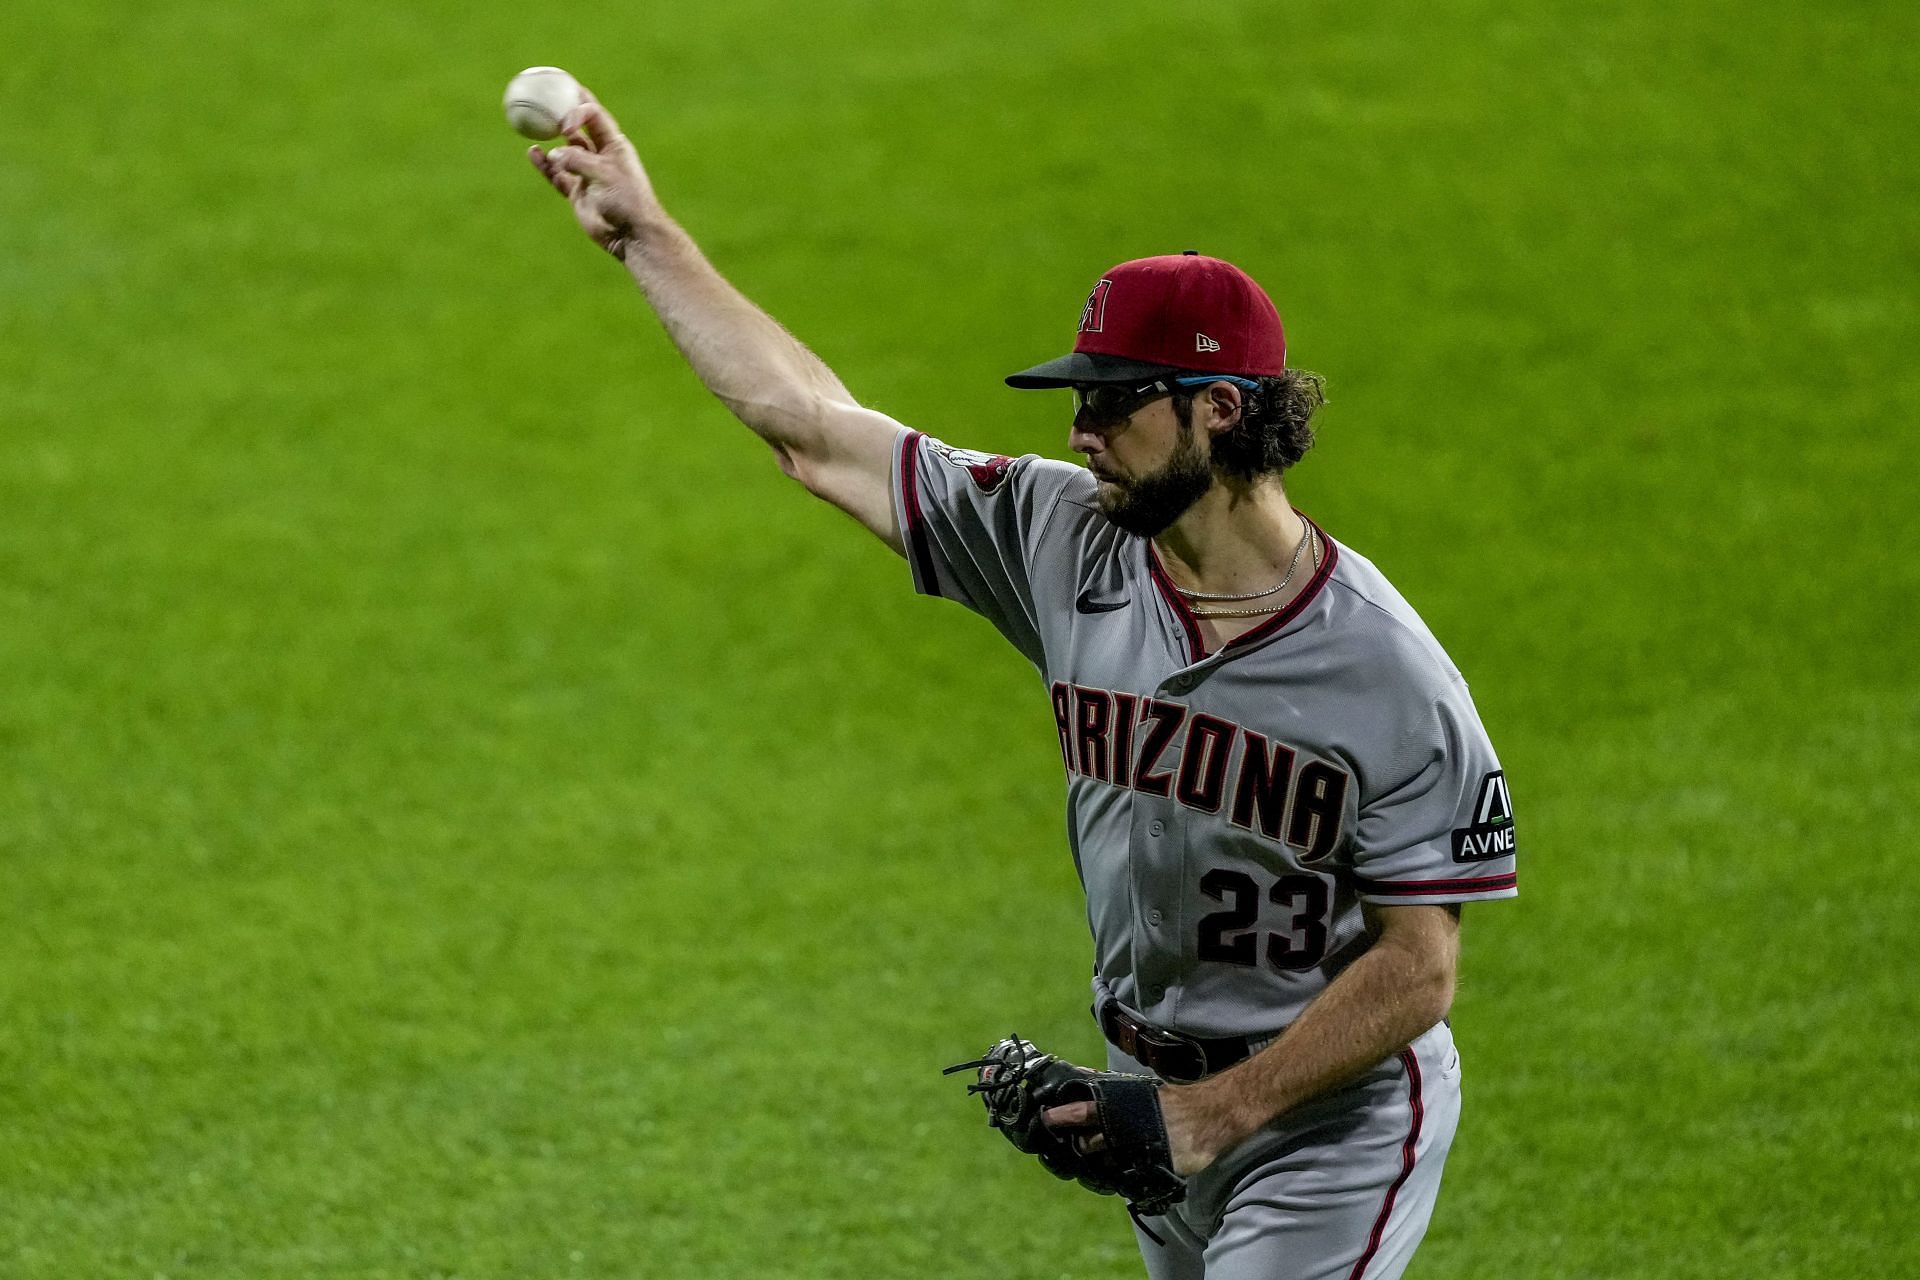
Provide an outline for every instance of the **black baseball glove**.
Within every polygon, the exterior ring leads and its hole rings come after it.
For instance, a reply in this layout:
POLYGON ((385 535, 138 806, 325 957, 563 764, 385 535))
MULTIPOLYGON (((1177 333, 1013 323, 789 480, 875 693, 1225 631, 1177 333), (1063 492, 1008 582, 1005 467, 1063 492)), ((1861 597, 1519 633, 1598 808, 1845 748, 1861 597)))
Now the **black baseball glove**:
POLYGON ((1091 1070, 1060 1060, 1015 1035, 999 1042, 980 1059, 946 1068, 945 1074, 974 1069, 979 1075, 968 1091, 983 1097, 991 1127, 1001 1130, 1017 1150, 1033 1155, 1058 1178, 1075 1180, 1096 1193, 1121 1195, 1135 1217, 1161 1215, 1186 1196, 1185 1182, 1175 1173, 1158 1095, 1160 1082, 1150 1077, 1091 1070), (1056 1131, 1043 1124, 1042 1113, 1050 1107, 1082 1101, 1094 1103, 1102 1145, 1095 1151, 1085 1151, 1086 1130, 1056 1131))

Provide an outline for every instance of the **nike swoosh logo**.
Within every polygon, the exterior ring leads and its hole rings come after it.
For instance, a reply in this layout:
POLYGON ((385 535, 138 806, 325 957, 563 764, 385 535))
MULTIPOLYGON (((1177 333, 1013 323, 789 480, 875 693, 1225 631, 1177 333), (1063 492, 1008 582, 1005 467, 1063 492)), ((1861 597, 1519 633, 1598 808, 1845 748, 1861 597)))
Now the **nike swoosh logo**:
POLYGON ((1092 593, 1090 589, 1081 593, 1076 600, 1076 609, 1083 614, 1095 614, 1111 612, 1125 607, 1129 603, 1126 598, 1114 600, 1098 601, 1092 598, 1092 593))

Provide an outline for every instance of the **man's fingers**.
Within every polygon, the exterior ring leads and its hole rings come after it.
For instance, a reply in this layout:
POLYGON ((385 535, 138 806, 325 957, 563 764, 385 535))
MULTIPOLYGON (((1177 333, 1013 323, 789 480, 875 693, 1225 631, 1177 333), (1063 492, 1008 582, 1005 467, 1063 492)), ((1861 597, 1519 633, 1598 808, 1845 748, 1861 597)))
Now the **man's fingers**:
POLYGON ((606 151, 625 140, 619 127, 611 115, 596 101, 590 101, 586 106, 582 126, 597 150, 606 151))
POLYGON ((528 148, 528 159, 537 172, 552 185, 557 188, 556 171, 548 162, 546 152, 538 146, 528 148))
POLYGON ((585 136, 585 122, 592 104, 584 103, 571 109, 563 115, 560 121, 560 129, 562 134, 570 138, 585 136))
POLYGON ((1076 1102, 1045 1109, 1041 1116, 1043 1124, 1050 1129, 1069 1130, 1093 1128, 1095 1132, 1076 1134, 1071 1138, 1074 1149, 1081 1154, 1092 1154, 1106 1149, 1107 1143, 1104 1134, 1098 1130, 1097 1108, 1093 1102, 1076 1102))
POLYGON ((536 146, 529 148, 529 159, 533 166, 559 194, 571 199, 582 183, 580 178, 562 169, 551 161, 547 152, 536 146))
POLYGON ((1049 1128, 1074 1128, 1090 1126, 1097 1122, 1095 1105, 1091 1102, 1074 1102, 1046 1109, 1042 1114, 1042 1122, 1049 1128))
POLYGON ((560 146, 546 153, 549 168, 590 180, 604 180, 611 176, 610 163, 603 157, 577 146, 560 146))
POLYGON ((569 111, 561 122, 563 133, 581 145, 595 152, 605 152, 623 140, 618 125, 604 108, 589 95, 586 103, 569 111))

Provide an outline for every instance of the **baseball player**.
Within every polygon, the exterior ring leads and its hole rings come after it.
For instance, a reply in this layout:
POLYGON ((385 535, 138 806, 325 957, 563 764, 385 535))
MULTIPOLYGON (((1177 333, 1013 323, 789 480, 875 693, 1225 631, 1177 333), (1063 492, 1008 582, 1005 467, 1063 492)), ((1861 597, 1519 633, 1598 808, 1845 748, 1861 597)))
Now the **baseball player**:
POLYGON ((957 601, 988 619, 1042 674, 1068 782, 1069 835, 1094 941, 1093 1005, 1116 1075, 1068 1067, 1085 1088, 1057 1093, 1016 1145, 1052 1143, 1048 1167, 1157 1210, 1137 1219, 1141 1252, 1153 1280, 1378 1280, 1401 1275, 1428 1223, 1460 1109, 1460 1065, 1449 1028, 1462 904, 1516 894, 1514 826, 1506 782, 1460 675, 1417 615, 1372 564, 1291 507, 1281 477, 1308 447, 1319 380, 1287 368, 1283 325, 1267 294, 1235 266, 1190 252, 1124 263, 1103 274, 1085 303, 1073 352, 1007 378, 1014 387, 1072 390, 1071 446, 1087 464, 956 450, 859 404, 820 360, 729 285, 661 207, 632 145, 592 99, 566 119, 566 145, 529 155, 594 240, 622 261, 706 387, 772 448, 784 472, 870 529, 908 561, 916 590, 957 601), (1137 1196, 1074 1165, 1124 1148, 1128 1170, 1161 1164, 1169 1195, 1137 1196))

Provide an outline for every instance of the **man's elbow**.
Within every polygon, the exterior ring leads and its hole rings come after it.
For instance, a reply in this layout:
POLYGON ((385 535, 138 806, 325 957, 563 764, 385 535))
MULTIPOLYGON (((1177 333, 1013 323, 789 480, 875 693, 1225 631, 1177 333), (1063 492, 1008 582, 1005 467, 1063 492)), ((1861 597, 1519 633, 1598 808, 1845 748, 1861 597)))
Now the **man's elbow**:
POLYGON ((769 446, 774 454, 780 469, 784 475, 811 489, 808 483, 800 460, 788 446, 774 441, 769 441, 769 446))
POLYGON ((1384 909, 1372 923, 1381 931, 1377 944, 1391 955, 1398 1005, 1424 1029, 1449 1015, 1455 995, 1459 952, 1459 908, 1422 905, 1384 909))
POLYGON ((1436 1023, 1448 1016, 1452 1009, 1457 983, 1455 966, 1450 961, 1442 965, 1435 965, 1429 974, 1423 989, 1427 1003, 1422 1016, 1430 1015, 1427 1019, 1427 1026, 1436 1023))
POLYGON ((797 392, 779 391, 742 395, 716 391, 716 396, 731 414, 778 451, 784 449, 791 454, 800 454, 820 436, 825 404, 816 397, 797 392))
POLYGON ((1418 1022, 1424 1028, 1440 1021, 1450 1013, 1457 987, 1457 948, 1437 939, 1430 945, 1404 945, 1399 947, 1401 1003, 1408 1013, 1409 1020, 1418 1022))
POLYGON ((838 506, 843 504, 833 467, 826 465, 818 455, 792 444, 772 443, 772 447, 783 474, 803 487, 810 495, 838 506))

